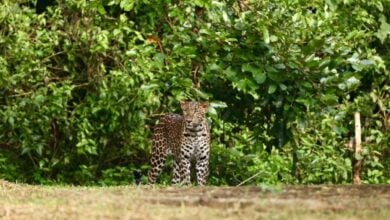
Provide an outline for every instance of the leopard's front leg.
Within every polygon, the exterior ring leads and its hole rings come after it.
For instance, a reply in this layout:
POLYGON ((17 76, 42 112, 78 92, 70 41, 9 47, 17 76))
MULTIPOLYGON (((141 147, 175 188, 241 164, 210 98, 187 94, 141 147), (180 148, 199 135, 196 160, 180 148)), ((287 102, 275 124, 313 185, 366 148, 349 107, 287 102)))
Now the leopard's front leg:
POLYGON ((174 163, 172 182, 172 184, 177 184, 181 183, 181 175, 179 158, 175 158, 174 163))
POLYGON ((197 161, 196 166, 197 182, 199 186, 204 186, 206 184, 209 172, 208 163, 209 165, 209 160, 205 158, 206 159, 204 159, 197 161))
POLYGON ((206 142, 202 143, 198 151, 197 150, 196 161, 196 169, 197 181, 198 185, 202 186, 206 184, 209 173, 209 161, 210 149, 209 145, 206 140, 206 142))
POLYGON ((180 168, 181 184, 186 185, 190 184, 191 183, 190 178, 190 169, 191 163, 190 158, 191 160, 191 154, 193 150, 192 151, 191 146, 184 144, 181 145, 180 154, 180 168))

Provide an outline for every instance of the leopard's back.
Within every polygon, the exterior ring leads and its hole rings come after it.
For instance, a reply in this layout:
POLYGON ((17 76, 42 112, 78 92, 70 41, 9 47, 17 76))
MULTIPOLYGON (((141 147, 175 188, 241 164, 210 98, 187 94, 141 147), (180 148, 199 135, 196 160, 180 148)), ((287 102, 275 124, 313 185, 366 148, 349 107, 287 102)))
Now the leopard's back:
POLYGON ((160 120, 159 124, 155 127, 153 136, 153 140, 156 144, 152 146, 156 147, 168 148, 169 154, 173 154, 176 158, 179 154, 180 150, 181 137, 183 132, 182 130, 183 124, 183 116, 182 116, 178 114, 169 114, 165 116, 160 120), (163 139, 167 140, 164 143, 159 140, 163 139))

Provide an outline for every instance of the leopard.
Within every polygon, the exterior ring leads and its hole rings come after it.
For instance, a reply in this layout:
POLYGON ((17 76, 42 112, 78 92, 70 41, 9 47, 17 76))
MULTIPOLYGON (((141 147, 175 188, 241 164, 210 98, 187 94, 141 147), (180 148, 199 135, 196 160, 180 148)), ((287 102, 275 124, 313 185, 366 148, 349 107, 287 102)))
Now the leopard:
POLYGON ((195 161, 196 182, 200 187, 206 184, 209 173, 210 141, 211 139, 210 130, 210 126, 206 116, 209 105, 208 101, 199 102, 197 101, 180 101, 180 105, 183 115, 170 113, 160 118, 160 121, 154 128, 152 139, 152 149, 150 161, 151 168, 148 173, 148 184, 155 184, 164 167, 167 157, 173 155, 173 165, 172 184, 177 185, 187 185, 191 184, 191 162, 195 161))

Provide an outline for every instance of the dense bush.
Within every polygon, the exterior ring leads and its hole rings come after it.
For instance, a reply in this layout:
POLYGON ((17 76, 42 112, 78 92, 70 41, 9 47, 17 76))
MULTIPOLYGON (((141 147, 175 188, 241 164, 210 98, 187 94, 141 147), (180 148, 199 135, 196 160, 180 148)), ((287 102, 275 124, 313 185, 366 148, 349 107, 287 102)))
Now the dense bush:
MULTIPOLYGON (((210 185, 235 185, 250 178, 246 183, 351 183, 352 155, 345 146, 353 134, 353 113, 358 110, 362 113, 364 158, 363 180, 368 183, 384 183, 390 181, 389 119, 390 103, 389 91, 390 37, 390 2, 382 0, 367 1, 363 0, 337 2, 333 1, 243 1, 221 1, 199 0, 194 1, 118 0, 88 1, 84 0, 56 1, 43 14, 37 14, 30 4, 6 0, 0 6, 0 178, 35 183, 102 184, 109 185, 132 183, 139 172, 145 177, 148 167, 151 129, 161 114, 171 111, 179 112, 178 102, 182 99, 208 99, 211 103, 209 114, 212 125, 212 149, 210 185)), ((170 172, 168 167, 161 181, 167 184, 170 172)))

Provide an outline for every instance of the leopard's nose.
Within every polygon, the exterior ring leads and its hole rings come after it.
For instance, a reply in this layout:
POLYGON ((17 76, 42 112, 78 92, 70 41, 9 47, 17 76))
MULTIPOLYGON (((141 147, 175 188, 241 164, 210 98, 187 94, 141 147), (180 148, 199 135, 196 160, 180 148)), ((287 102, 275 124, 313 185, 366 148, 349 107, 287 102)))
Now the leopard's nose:
POLYGON ((202 124, 200 123, 193 123, 193 127, 196 127, 197 128, 202 126, 202 124))

